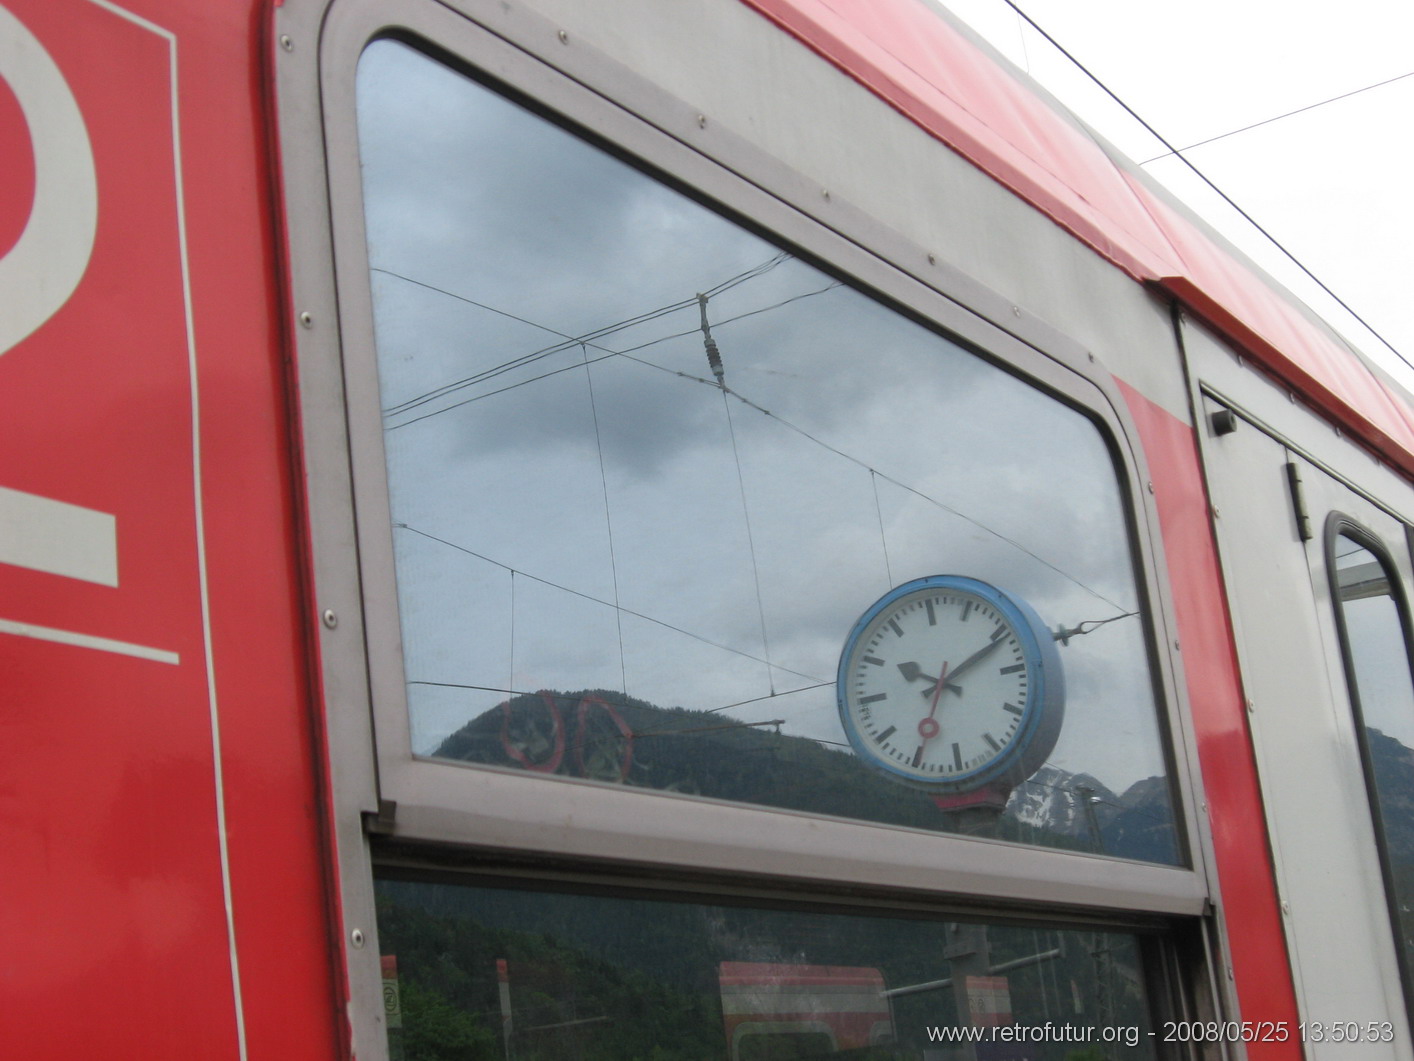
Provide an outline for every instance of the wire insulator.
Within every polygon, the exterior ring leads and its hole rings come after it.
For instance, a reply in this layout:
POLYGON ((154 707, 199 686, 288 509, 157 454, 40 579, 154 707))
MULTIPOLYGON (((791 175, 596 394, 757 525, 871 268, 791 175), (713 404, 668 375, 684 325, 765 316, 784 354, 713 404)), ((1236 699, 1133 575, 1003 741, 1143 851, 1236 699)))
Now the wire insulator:
POLYGON ((707 308, 708 296, 698 293, 697 298, 699 302, 701 317, 701 327, 704 337, 704 345, 709 366, 719 386, 724 386, 724 369, 719 350, 715 341, 711 336, 709 323, 707 317, 707 308))

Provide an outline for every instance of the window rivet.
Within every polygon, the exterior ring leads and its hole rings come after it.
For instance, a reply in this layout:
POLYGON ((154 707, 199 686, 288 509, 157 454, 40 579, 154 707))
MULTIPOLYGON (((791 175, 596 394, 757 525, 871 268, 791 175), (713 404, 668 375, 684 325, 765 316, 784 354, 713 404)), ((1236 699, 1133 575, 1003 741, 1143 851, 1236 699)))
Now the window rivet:
POLYGON ((1255 713, 1255 701, 1249 698, 1246 702, 1246 707, 1249 714, 1255 713))
POLYGON ((1212 512, 1214 519, 1217 519, 1221 518, 1220 508, 1213 505, 1212 512))
POLYGON ((1153 481, 1147 481, 1146 486, 1147 490, 1151 495, 1155 493, 1155 487, 1153 481))
POLYGON ((568 44, 568 33, 562 29, 557 32, 558 40, 563 44, 568 44))
POLYGON ((1284 915, 1290 915, 1291 911, 1291 907, 1289 901, 1285 900, 1281 900, 1281 909, 1284 915))
POLYGON ((1092 363, 1096 362, 1096 357, 1093 352, 1087 352, 1088 361, 1092 363))
POLYGON ((360 949, 364 946, 365 940, 363 932, 359 929, 355 928, 351 933, 351 942, 356 949, 360 949))
POLYGON ((293 43, 291 38, 287 35, 280 35, 279 42, 283 50, 289 52, 293 50, 293 43))
POLYGON ((1180 642, 1177 638, 1173 642, 1173 648, 1175 652, 1180 651, 1180 642))
POLYGON ((313 317, 308 311, 300 312, 299 319, 301 325, 306 328, 311 328, 313 324, 313 317))
POLYGON ((936 256, 930 252, 927 256, 927 260, 930 265, 936 265, 936 256))
POLYGON ((1012 312, 1015 317, 1020 318, 1022 314, 1021 309, 1017 306, 1012 306, 1012 312))
POLYGON ((823 199, 828 201, 832 198, 828 189, 821 189, 821 194, 823 199))
POLYGON ((697 114, 697 123, 699 127, 705 129, 708 123, 707 117, 703 114, 697 114))
POLYGON ((322 618, 325 626, 331 629, 337 628, 338 623, 338 618, 336 614, 332 609, 324 610, 322 618))

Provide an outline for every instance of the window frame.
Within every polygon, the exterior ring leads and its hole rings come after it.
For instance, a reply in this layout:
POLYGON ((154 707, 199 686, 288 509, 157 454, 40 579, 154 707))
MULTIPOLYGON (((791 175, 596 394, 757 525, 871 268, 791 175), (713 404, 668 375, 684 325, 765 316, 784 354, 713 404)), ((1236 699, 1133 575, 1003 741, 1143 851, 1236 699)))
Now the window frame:
MULTIPOLYGON (((1411 686, 1414 690, 1414 632, 1407 594, 1392 552, 1378 535, 1344 512, 1334 511, 1327 515, 1323 536, 1323 555, 1342 669, 1342 686, 1347 696, 1371 820, 1372 829, 1406 1011, 1414 1021, 1414 972, 1403 940, 1404 930, 1398 911, 1398 901, 1378 783, 1375 776, 1373 759, 1366 736, 1367 727, 1356 676, 1355 661, 1336 564, 1336 552, 1341 537, 1355 542, 1375 557, 1385 574, 1399 621, 1411 686)), ((1414 530, 1404 524, 1407 545, 1414 530)))
MULTIPOLYGON (((449 852, 526 872, 578 878, 651 880, 699 890, 848 897, 850 902, 1101 919, 1116 924, 1188 923, 1211 912, 1215 891, 1196 758, 1152 491, 1125 402, 1111 377, 1084 347, 795 171, 592 48, 568 39, 540 15, 470 0, 306 0, 277 7, 271 51, 278 96, 278 145, 285 191, 298 438, 304 474, 315 649, 333 820, 331 827, 346 958, 354 990, 379 995, 372 876, 374 863, 449 852), (375 428, 379 406, 355 116, 355 70, 366 45, 384 36, 413 41, 432 57, 491 79, 693 196, 851 280, 856 286, 1082 413, 1096 425, 1111 453, 1126 513, 1135 575, 1184 865, 1166 866, 683 796, 499 771, 413 756, 408 732, 382 434, 375 428)), ((377 1015, 355 1011, 355 1041, 380 1041, 377 1015)))

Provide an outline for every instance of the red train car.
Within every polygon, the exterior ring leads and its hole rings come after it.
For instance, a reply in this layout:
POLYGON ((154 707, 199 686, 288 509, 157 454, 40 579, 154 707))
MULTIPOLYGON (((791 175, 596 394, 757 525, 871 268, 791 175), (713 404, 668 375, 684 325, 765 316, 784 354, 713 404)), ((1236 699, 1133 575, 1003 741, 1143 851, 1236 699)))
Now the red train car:
POLYGON ((1414 404, 1396 384, 944 13, 914 0, 616 0, 0 0, 0 716, 1 1052, 12 1057, 734 1058, 726 970, 855 969, 876 1021, 866 1046, 840 1036, 755 1036, 752 1056, 1219 1057, 1409 1058, 1414 858, 1414 690, 1409 663, 1414 404), (976 1040, 966 983, 1006 985, 1008 1041, 976 1040))
POLYGON ((877 969, 740 962, 723 962, 719 973, 724 1029, 733 1061, 738 1061, 775 1049, 783 1037, 792 1042, 792 1051, 808 1053, 836 1053, 861 1049, 894 1040, 890 1009, 884 981, 877 969))

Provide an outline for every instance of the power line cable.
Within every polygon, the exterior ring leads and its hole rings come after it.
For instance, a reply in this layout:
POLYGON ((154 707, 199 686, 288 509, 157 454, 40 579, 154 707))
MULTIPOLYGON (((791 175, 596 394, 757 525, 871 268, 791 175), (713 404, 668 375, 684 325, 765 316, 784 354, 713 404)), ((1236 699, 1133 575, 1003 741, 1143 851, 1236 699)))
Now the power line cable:
MULTIPOLYGON (((388 426, 389 431, 403 428, 464 406, 556 375, 617 357, 693 382, 720 389, 725 397, 729 395, 811 442, 935 506, 974 525, 1054 571, 1088 593, 1122 611, 1124 606, 1096 590, 1057 565, 1046 560, 1014 539, 909 484, 874 468, 867 462, 841 450, 767 409, 722 383, 633 356, 637 352, 671 340, 702 334, 700 326, 661 337, 617 351, 586 342, 577 344, 603 351, 601 356, 582 360, 486 393, 478 394, 388 426)), ((838 280, 827 285, 786 298, 770 305, 747 311, 717 322, 718 329, 745 319, 776 310, 800 300, 825 294, 844 285, 838 280)), ((778 265, 789 256, 782 254, 711 289, 718 292, 778 265)), ((682 301, 681 306, 699 306, 698 297, 682 301)), ((760 660, 769 667, 773 665, 767 660, 760 660)))
POLYGON ((1002 0, 1069 61, 1184 164, 1217 195, 1240 215, 1323 291, 1344 309, 1374 337, 1410 368, 1414 370, 1414 363, 1401 352, 1303 263, 1274 236, 1200 170, 1164 137, 1012 0, 1002 0))
MULTIPOLYGON (((580 367, 586 362, 579 361, 517 382, 500 389, 479 394, 388 426, 388 431, 400 429, 463 406, 513 390, 580 367)), ((581 344, 603 352, 602 356, 591 359, 586 363, 591 365, 615 356, 625 356, 647 348, 677 339, 701 334, 699 326, 687 330, 663 336, 620 350, 613 350, 587 341, 581 344)), ((822 288, 796 295, 765 307, 745 312, 718 322, 719 327, 780 308, 793 302, 825 293, 841 286, 841 282, 835 281, 822 288)), ((697 300, 695 296, 683 306, 697 306, 697 300)), ((578 340, 574 344, 565 344, 564 348, 580 344, 578 340)), ((469 386, 481 380, 474 380, 464 385, 469 386)), ((460 384, 454 389, 464 389, 460 384)))
MULTIPOLYGON (((694 304, 697 298, 683 300, 647 311, 573 336, 554 328, 388 268, 373 266, 371 270, 560 337, 563 341, 534 351, 433 389, 383 409, 386 416, 408 411, 436 398, 560 352, 570 350, 577 346, 589 346, 603 350, 592 341, 678 311, 694 304)), ((791 258, 790 253, 782 251, 768 259, 707 289, 703 295, 714 296, 767 273, 791 258)))
POLYGON ((393 522, 393 528, 408 531, 508 571, 514 572, 533 581, 608 608, 617 609, 627 614, 673 631, 719 649, 786 672, 815 683, 831 684, 818 676, 798 671, 747 652, 713 640, 683 628, 630 608, 619 606, 592 595, 512 567, 476 551, 420 529, 404 522, 393 522))
POLYGON ((1302 107, 1202 140, 1175 151, 1169 151, 1138 163, 1143 166, 1167 157, 1178 155, 1268 124, 1336 102, 1414 76, 1414 72, 1409 72, 1302 107))
MULTIPOLYGON (((1123 611, 1124 606, 1090 586, 1059 566, 1045 559, 1013 538, 911 485, 875 468, 866 461, 836 447, 750 399, 736 390, 708 379, 629 355, 624 351, 626 359, 684 379, 717 389, 820 447, 932 505, 982 530, 1053 571, 1091 595, 1123 611)), ((1135 613, 1127 611, 1122 618, 1135 613)))

